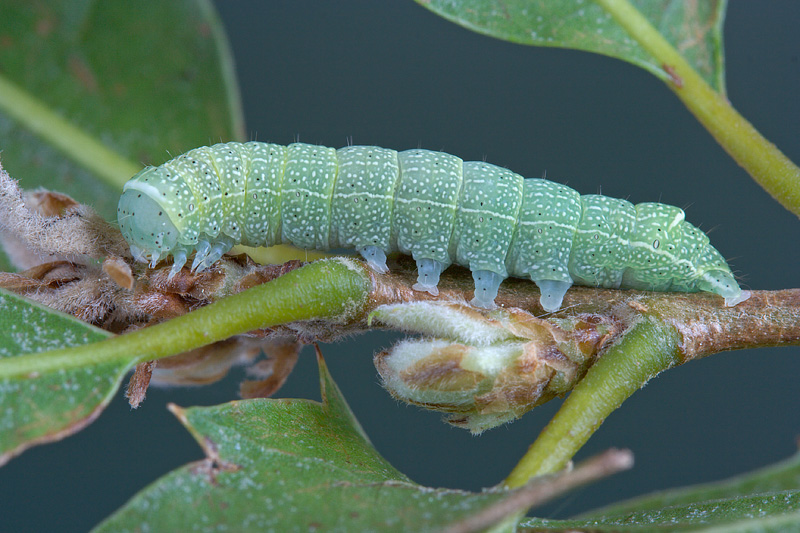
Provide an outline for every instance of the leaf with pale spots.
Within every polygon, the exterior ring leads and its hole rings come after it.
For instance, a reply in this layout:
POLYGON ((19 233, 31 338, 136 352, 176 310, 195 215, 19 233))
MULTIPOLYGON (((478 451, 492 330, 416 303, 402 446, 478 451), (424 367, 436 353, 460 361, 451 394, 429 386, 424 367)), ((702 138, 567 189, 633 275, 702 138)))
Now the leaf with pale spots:
MULTIPOLYGON (((132 365, 132 359, 63 368, 43 364, 39 370, 34 358, 23 375, 6 366, 0 364, 0 465, 33 445, 58 440, 80 430, 93 420, 105 407, 118 389, 121 379, 132 365)), ((0 363, 22 355, 85 344, 107 338, 110 334, 68 316, 16 295, 0 290, 0 363)))
POLYGON ((682 531, 797 531, 800 526, 800 468, 800 452, 785 461, 722 481, 662 491, 621 502, 586 513, 577 520, 555 520, 529 519, 522 524, 538 531, 590 530, 602 533, 614 531, 646 532, 656 529, 663 532, 682 531))
MULTIPOLYGON (((563 0, 556 2, 548 0, 415 0, 445 18, 474 31, 504 40, 528 45, 570 48, 611 56, 637 65, 665 80, 669 79, 669 73, 622 28, 602 7, 591 0, 563 0)), ((718 92, 725 93, 722 29, 726 4, 725 0, 690 2, 683 0, 632 0, 631 2, 649 21, 718 92)))
POLYGON ((800 485, 800 452, 784 461, 750 472, 717 482, 667 490, 616 503, 589 513, 593 516, 606 516, 662 509, 668 507, 679 507, 706 501, 719 501, 746 495, 754 495, 764 493, 775 493, 796 491, 800 485))
POLYGON ((595 519, 563 520, 530 519, 522 523, 521 530, 554 531, 590 530, 597 533, 640 532, 697 532, 714 531, 743 532, 747 531, 776 532, 798 531, 800 523, 800 489, 773 493, 706 501, 646 511, 632 512, 621 515, 602 516, 595 519))
MULTIPOLYGON (((174 412, 205 450, 208 459, 181 468, 165 476, 138 494, 125 506, 98 527, 96 531, 182 531, 190 529, 244 531, 436 531, 516 495, 515 491, 486 491, 481 493, 429 488, 415 484, 385 461, 372 446, 319 358, 323 401, 258 399, 233 402, 215 407, 172 408, 174 412)), ((510 506, 506 515, 522 509, 510 506)))

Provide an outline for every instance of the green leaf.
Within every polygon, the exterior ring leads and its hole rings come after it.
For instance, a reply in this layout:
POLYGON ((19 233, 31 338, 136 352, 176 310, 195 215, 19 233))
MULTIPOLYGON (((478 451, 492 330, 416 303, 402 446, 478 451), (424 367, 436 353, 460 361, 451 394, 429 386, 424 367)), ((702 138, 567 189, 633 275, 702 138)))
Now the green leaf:
POLYGON ((215 141, 241 139, 243 130, 238 92, 231 59, 221 24, 208 0, 185 0, 177 2, 150 2, 44 1, 12 0, 0 3, 1 32, 0 71, 7 82, 0 92, 0 134, 3 165, 26 189, 42 186, 70 194, 81 203, 90 204, 106 217, 114 217, 120 186, 141 163, 161 163, 171 154, 215 141), (87 164, 74 162, 83 158, 92 161, 101 157, 78 145, 69 147, 82 137, 77 132, 123 156, 118 170, 105 168, 87 170, 87 164), (75 135, 61 135, 60 122, 77 129, 75 135), (101 181, 97 176, 102 173, 109 174, 101 181), (18 98, 18 88, 25 94, 18 98))
MULTIPOLYGON (((58 440, 83 428, 103 410, 119 387, 120 380, 132 365, 130 360, 64 369, 34 371, 26 375, 0 376, 0 466, 32 445, 58 440)), ((0 290, 0 359, 65 347, 76 346, 110 337, 108 333, 88 325, 76 319, 16 295, 0 290)))
POLYGON ((700 531, 724 526, 726 531, 800 531, 800 452, 786 461, 723 481, 659 492, 618 503, 582 515, 576 520, 553 521, 540 519, 531 519, 524 522, 524 526, 544 530, 554 530, 590 528, 594 531, 650 531, 657 526, 659 531, 700 531))
MULTIPOLYGON (((0 346, 7 346, 7 356, 0 359, 0 409, 6 418, 0 418, 0 442, 9 454, 4 461, 33 444, 60 438, 75 431, 92 420, 108 402, 126 372, 136 363, 171 356, 257 329, 301 320, 332 318, 343 321, 360 310, 367 296, 369 281, 363 268, 344 258, 319 261, 303 266, 271 281, 227 297, 169 321, 89 344, 81 342, 98 338, 81 337, 74 348, 61 348, 61 340, 69 347, 75 337, 70 331, 70 327, 89 328, 79 321, 13 295, 6 296, 7 304, 0 302, 0 313, 9 336, 0 346), (20 319, 24 321, 25 335, 18 335, 20 319), (31 420, 35 421, 35 432, 28 431, 31 420)), ((91 328, 102 339, 107 333, 91 328)))
POLYGON ((658 509, 674 506, 687 505, 697 502, 733 498, 742 495, 795 490, 800 488, 800 452, 785 461, 751 472, 718 482, 692 486, 657 492, 594 510, 581 516, 588 517, 607 516, 658 509))
MULTIPOLYGON (((370 444, 320 358, 322 403, 306 400, 245 400, 214 407, 172 408, 205 451, 207 459, 181 468, 165 476, 145 489, 98 527, 95 531, 181 531, 185 530, 286 531, 417 531, 436 530, 517 494, 513 491, 490 491, 475 493, 445 489, 432 489, 415 484, 385 461, 370 444)), ((520 509, 511 507, 509 514, 520 509)))
POLYGON ((699 531, 724 531, 729 533, 741 531, 777 532, 800 531, 800 490, 792 490, 779 492, 712 500, 648 511, 634 512, 619 516, 605 517, 589 520, 558 520, 531 519, 523 522, 520 526, 541 531, 560 531, 576 529, 603 532, 650 532, 656 530, 660 532, 699 531))
MULTIPOLYGON (((630 62, 647 70, 664 80, 670 79, 662 65, 629 36, 602 7, 589 0, 562 0, 555 2, 548 0, 415 0, 445 18, 474 31, 504 40, 529 45, 570 48, 603 54, 630 62)), ((722 43, 722 28, 727 1, 723 0, 688 2, 684 0, 631 0, 633 4, 717 91, 724 94, 724 53, 722 43)))

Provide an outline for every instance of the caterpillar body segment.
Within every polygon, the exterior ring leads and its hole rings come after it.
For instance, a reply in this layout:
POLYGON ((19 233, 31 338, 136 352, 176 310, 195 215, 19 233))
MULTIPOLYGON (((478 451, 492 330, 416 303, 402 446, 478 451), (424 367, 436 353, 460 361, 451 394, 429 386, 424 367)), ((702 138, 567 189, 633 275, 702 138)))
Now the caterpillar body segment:
POLYGON ((160 166, 144 168, 125 185, 118 209, 119 225, 136 259, 155 263, 170 256, 174 259, 170 276, 177 274, 194 252, 193 271, 208 268, 237 243, 255 247, 287 243, 306 249, 355 248, 375 271, 387 273, 386 254, 396 251, 413 256, 418 266, 418 279, 414 289, 437 295, 440 274, 453 262, 471 269, 475 283, 474 305, 492 309, 501 282, 508 276, 531 279, 540 287, 542 308, 557 311, 567 290, 574 284, 612 288, 686 292, 707 291, 723 296, 730 307, 750 296, 739 288, 726 262, 701 230, 685 221, 682 209, 658 203, 638 204, 598 195, 581 195, 569 187, 543 179, 526 179, 508 170, 483 162, 465 162, 453 155, 421 149, 400 152, 372 146, 354 146, 338 149, 299 143, 283 146, 259 142, 219 144, 192 150, 160 166))

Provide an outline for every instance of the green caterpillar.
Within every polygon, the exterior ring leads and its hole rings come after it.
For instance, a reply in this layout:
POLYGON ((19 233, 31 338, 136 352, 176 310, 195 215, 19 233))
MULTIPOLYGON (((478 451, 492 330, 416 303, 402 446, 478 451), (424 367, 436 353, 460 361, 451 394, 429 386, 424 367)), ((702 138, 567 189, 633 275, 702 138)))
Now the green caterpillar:
POLYGON ((208 268, 237 243, 255 247, 289 243, 304 249, 355 248, 375 271, 387 273, 386 254, 396 251, 413 256, 418 266, 418 281, 413 288, 436 295, 440 273, 453 262, 471 269, 475 282, 474 305, 492 309, 501 281, 509 276, 532 279, 541 291, 541 306, 548 311, 557 311, 568 288, 574 284, 599 287, 682 292, 706 291, 723 296, 730 307, 750 297, 736 282, 726 262, 702 231, 685 221, 682 209, 658 203, 638 204, 598 195, 581 195, 569 187, 543 179, 525 179, 509 170, 483 162, 464 162, 454 155, 419 149, 400 152, 371 146, 351 146, 340 149, 297 143, 288 146, 251 142, 222 144, 194 149, 157 167, 147 167, 126 183, 117 209, 120 228, 136 260, 149 260, 152 266, 170 256, 174 259, 170 276, 175 276, 195 251, 192 271, 208 268))

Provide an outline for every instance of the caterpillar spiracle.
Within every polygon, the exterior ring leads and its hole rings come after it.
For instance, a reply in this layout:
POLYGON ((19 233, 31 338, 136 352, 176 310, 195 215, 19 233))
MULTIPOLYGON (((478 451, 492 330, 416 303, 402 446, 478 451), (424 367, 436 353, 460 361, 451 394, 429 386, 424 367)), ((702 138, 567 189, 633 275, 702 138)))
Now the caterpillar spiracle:
POLYGON ((450 154, 420 149, 397 151, 371 146, 350 146, 338 149, 299 143, 284 146, 260 142, 230 143, 194 149, 157 167, 146 167, 125 184, 118 208, 118 223, 135 259, 155 263, 170 256, 174 259, 170 276, 177 274, 194 251, 192 271, 206 270, 237 243, 255 247, 289 243, 303 249, 355 248, 376 272, 387 273, 386 254, 397 251, 413 256, 419 270, 415 289, 436 295, 440 275, 452 262, 471 269, 475 283, 474 305, 492 309, 501 282, 508 276, 531 279, 540 288, 542 308, 557 311, 567 290, 574 284, 597 287, 684 292, 706 291, 722 296, 730 307, 748 298, 750 292, 741 290, 724 259, 701 230, 685 221, 682 209, 659 203, 633 203, 600 195, 581 195, 569 187, 544 179, 527 179, 509 170, 483 162, 466 162, 450 154))

